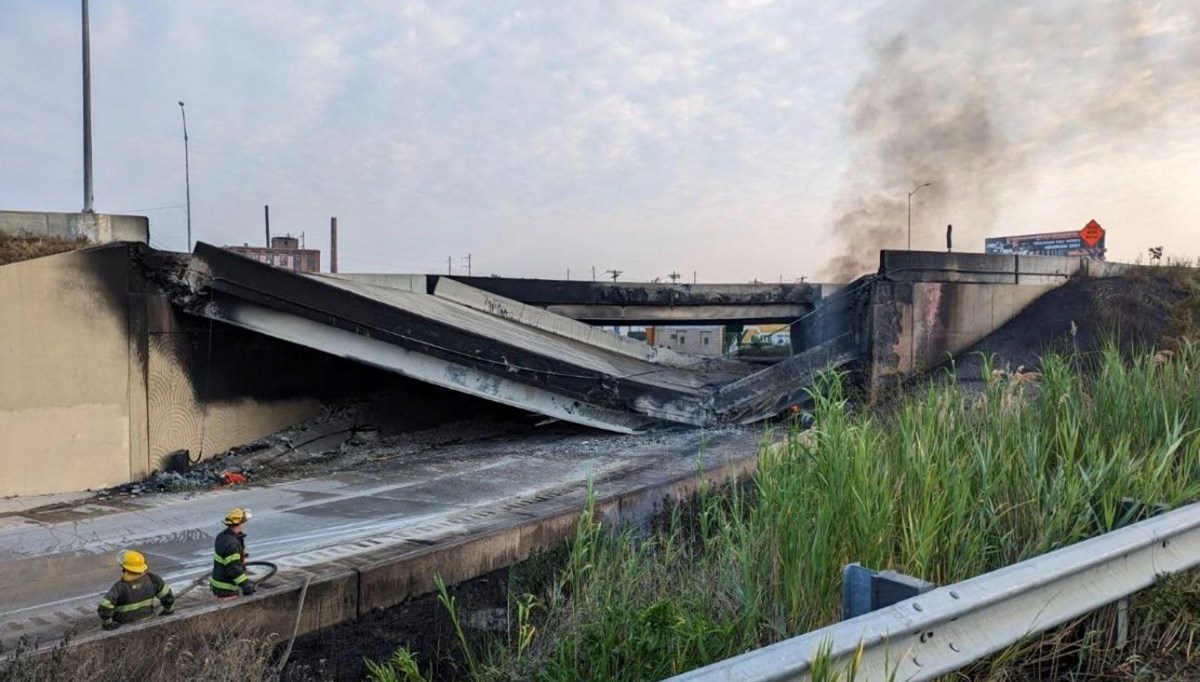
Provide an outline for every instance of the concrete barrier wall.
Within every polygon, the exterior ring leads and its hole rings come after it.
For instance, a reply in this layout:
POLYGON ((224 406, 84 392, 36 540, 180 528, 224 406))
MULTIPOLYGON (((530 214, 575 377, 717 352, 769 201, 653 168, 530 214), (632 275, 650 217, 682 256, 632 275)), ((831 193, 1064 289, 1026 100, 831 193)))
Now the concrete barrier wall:
POLYGON ((36 236, 57 237, 73 239, 82 235, 97 244, 119 241, 148 243, 149 237, 148 218, 141 216, 98 214, 11 211, 0 211, 0 232, 12 234, 28 234, 36 236))
POLYGON ((1096 261, 1081 257, 1029 256, 1010 254, 949 253, 916 251, 881 251, 879 276, 889 281, 986 283, 1001 284, 1061 284, 1074 276, 1104 277, 1120 275, 1129 267, 1125 264, 1096 261))
POLYGON ((339 279, 398 289, 414 293, 428 293, 428 284, 426 275, 378 273, 319 273, 312 276, 319 278, 339 279))
POLYGON ((122 483, 141 470, 137 449, 145 446, 145 412, 136 396, 140 377, 131 358, 128 315, 110 292, 127 288, 126 250, 119 246, 71 252, 0 267, 0 483, 0 496, 62 492, 122 483))

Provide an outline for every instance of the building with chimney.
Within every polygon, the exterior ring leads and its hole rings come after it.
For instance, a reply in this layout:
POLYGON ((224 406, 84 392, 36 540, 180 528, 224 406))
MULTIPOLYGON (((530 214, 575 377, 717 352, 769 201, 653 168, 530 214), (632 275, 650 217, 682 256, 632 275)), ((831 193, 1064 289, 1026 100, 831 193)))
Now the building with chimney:
POLYGON ((251 246, 247 243, 240 246, 228 246, 222 247, 228 250, 273 266, 300 272, 321 272, 320 250, 301 248, 299 239, 289 235, 280 237, 271 237, 269 247, 257 246, 251 246))

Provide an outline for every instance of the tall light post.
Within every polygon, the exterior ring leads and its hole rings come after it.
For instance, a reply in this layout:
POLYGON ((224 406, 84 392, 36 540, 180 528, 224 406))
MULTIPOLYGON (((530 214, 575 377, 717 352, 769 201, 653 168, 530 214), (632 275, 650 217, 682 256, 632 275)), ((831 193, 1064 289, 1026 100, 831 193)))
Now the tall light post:
POLYGON ((192 249, 191 226, 190 197, 190 176, 188 142, 188 136, 187 132, 185 103, 182 101, 178 101, 181 111, 183 126, 183 132, 185 147, 185 177, 186 199, 187 229, 187 250, 189 253, 192 249))
POLYGON ((83 122, 84 200, 83 213, 93 213, 92 137, 91 124, 91 89, 90 66, 90 32, 89 23, 88 0, 81 0, 82 58, 83 122))
POLYGON ((926 182, 919 185, 910 192, 908 194, 908 250, 911 251, 911 200, 913 195, 922 188, 931 185, 931 182, 926 182))

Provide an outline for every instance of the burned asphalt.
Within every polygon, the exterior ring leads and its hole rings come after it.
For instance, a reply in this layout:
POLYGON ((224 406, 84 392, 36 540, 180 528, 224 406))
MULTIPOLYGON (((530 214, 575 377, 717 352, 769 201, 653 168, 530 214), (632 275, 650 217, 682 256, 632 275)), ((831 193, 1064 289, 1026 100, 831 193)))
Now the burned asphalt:
MULTIPOLYGON (((580 496, 590 484, 598 491, 621 491, 624 479, 660 473, 664 480, 737 458, 754 457, 763 436, 762 427, 702 431, 680 428, 639 435, 617 435, 500 410, 406 432, 392 432, 386 420, 367 419, 380 404, 378 399, 333 407, 309 421, 183 473, 160 473, 143 483, 102 491, 93 497, 0 515, 0 546, 4 557, 0 588, 0 641, 7 650, 23 635, 45 644, 70 631, 95 629, 95 601, 113 579, 116 551, 133 547, 145 553, 152 568, 179 589, 210 570, 213 537, 221 529, 220 520, 230 506, 250 506, 255 517, 247 529, 251 558, 279 563, 282 575, 394 542, 436 542, 439 537, 469 533, 479 511, 531 497, 580 496), (220 475, 235 470, 248 478, 245 484, 228 485, 220 475)), ((195 603, 209 596, 199 588, 187 597, 195 603)))

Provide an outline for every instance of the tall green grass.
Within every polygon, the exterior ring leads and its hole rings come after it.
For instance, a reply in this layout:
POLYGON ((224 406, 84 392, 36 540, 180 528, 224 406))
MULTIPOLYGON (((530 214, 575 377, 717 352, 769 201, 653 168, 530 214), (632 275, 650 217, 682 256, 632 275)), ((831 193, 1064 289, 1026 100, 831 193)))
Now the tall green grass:
MULTIPOLYGON (((1045 359, 1040 375, 1004 373, 985 366, 986 389, 972 393, 956 385, 949 374, 882 415, 855 410, 848 401, 839 375, 826 375, 814 389, 816 428, 788 433, 783 447, 764 447, 752 485, 702 493, 692 508, 674 510, 660 532, 649 535, 603 529, 585 512, 555 588, 536 598, 538 622, 469 656, 472 679, 591 680, 659 679, 839 620, 841 567, 850 562, 901 571, 940 584, 959 581, 1131 523, 1137 510, 1122 499, 1174 506, 1200 498, 1200 347, 1184 343, 1176 353, 1125 356, 1113 346, 1103 350, 1084 370, 1066 356, 1045 359)), ((1185 629, 1200 621, 1163 619, 1185 629)))

